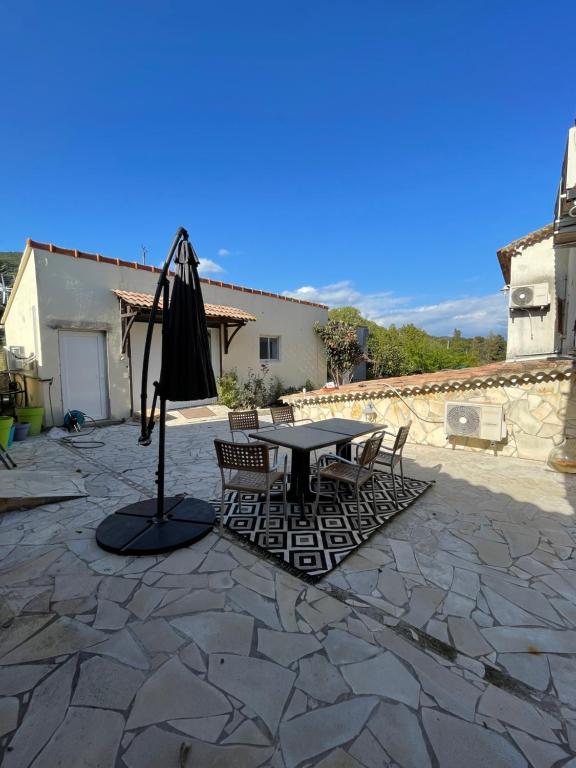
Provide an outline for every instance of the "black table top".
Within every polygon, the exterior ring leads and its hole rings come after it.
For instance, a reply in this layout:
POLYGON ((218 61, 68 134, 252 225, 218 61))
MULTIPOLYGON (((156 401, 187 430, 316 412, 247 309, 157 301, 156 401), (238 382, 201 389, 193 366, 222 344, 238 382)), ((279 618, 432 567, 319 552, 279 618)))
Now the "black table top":
POLYGON ((311 425, 316 429, 323 430, 353 437, 359 436, 367 433, 384 429, 386 425, 378 424, 357 420, 338 418, 333 418, 315 422, 311 425))
POLYGON ((249 433, 250 438, 264 441, 284 447, 305 451, 310 451, 339 443, 349 442, 353 437, 385 428, 383 426, 360 421, 334 418, 316 422, 305 425, 288 427, 280 429, 272 429, 249 433))
POLYGON ((315 449, 329 446, 339 442, 345 441, 350 439, 348 435, 339 435, 326 430, 315 429, 313 425, 303 425, 279 429, 273 429, 250 433, 249 437, 284 447, 305 451, 311 451, 315 449))

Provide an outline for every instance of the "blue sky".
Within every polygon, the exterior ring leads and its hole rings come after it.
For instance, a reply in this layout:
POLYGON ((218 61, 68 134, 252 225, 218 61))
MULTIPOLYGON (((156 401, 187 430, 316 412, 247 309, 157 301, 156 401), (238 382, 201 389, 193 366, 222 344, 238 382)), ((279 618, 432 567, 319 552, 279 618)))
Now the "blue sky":
POLYGON ((22 249, 26 237, 138 261, 144 243, 150 263, 160 263, 178 225, 187 226, 208 276, 268 290, 293 293, 335 305, 353 303, 378 322, 414 322, 438 334, 459 326, 466 334, 504 329, 505 313, 495 249, 551 220, 566 133, 576 113, 574 80, 569 59, 576 15, 574 4, 533 2, 386 2, 382 0, 329 0, 182 2, 173 0, 82 3, 0 2, 0 169, 0 250, 22 249))

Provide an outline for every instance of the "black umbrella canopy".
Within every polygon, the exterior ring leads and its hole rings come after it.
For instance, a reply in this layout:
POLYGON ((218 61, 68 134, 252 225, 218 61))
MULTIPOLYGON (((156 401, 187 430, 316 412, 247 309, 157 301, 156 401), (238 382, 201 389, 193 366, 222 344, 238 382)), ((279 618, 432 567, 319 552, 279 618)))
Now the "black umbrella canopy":
POLYGON ((177 401, 197 400, 216 397, 217 393, 216 384, 212 365, 205 312, 200 280, 198 274, 198 259, 190 242, 186 239, 179 242, 176 260, 177 268, 172 287, 166 331, 163 341, 160 395, 168 400, 177 401))

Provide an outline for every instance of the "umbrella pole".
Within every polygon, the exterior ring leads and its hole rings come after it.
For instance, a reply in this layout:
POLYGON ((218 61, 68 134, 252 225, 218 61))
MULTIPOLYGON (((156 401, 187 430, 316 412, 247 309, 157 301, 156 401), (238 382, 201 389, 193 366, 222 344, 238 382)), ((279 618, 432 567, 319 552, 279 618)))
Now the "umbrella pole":
POLYGON ((157 487, 157 498, 140 501, 119 509, 101 522, 96 532, 96 540, 99 546, 107 551, 124 555, 153 555, 187 546, 210 533, 216 516, 213 505, 196 498, 180 496, 165 497, 165 447, 166 401, 163 390, 168 334, 168 315, 170 284, 168 278, 170 264, 180 242, 189 238, 185 228, 179 228, 162 269, 150 314, 144 350, 142 368, 141 413, 141 432, 139 443, 145 446, 150 445, 156 404, 159 398, 159 443, 156 479, 157 487), (154 382, 155 389, 150 416, 147 420, 147 402, 148 370, 154 329, 161 298, 163 303, 161 369, 159 382, 154 382))

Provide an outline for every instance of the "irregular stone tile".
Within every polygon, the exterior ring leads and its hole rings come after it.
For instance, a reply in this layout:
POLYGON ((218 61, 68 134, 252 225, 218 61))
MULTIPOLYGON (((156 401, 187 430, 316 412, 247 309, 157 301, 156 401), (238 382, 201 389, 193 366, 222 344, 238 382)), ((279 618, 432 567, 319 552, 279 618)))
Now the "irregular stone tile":
POLYGON ((177 657, 173 657, 149 677, 138 692, 126 727, 130 730, 155 723, 182 718, 189 719, 219 715, 230 712, 232 707, 224 695, 187 669, 177 657))
POLYGON ((343 666, 341 672, 355 694, 375 694, 405 703, 414 708, 418 706, 420 687, 419 683, 406 668, 393 654, 385 652, 380 655, 364 661, 343 666))
POLYGON ((442 666, 429 655, 418 649, 400 638, 388 629, 384 629, 376 633, 375 637, 379 643, 407 662, 413 667, 424 690, 436 700, 441 707, 465 719, 473 721, 477 702, 481 692, 472 685, 442 666))
POLYGON ((403 617, 405 622, 419 628, 423 627, 436 611, 437 608, 444 598, 445 592, 436 587, 415 587, 412 591, 408 613, 403 617))
POLYGON ((378 701, 376 697, 361 697, 340 703, 319 708, 281 724, 280 729, 280 739, 282 750, 287 768, 295 768, 304 761, 347 742, 356 736, 363 727, 378 701))
POLYGON ((137 644, 128 630, 124 629, 114 633, 109 639, 91 648, 91 653, 106 655, 116 659, 123 663, 138 669, 149 669, 149 661, 137 644))
POLYGON ((173 575, 186 574, 196 570, 206 557, 205 553, 197 552, 194 548, 190 547, 172 553, 167 557, 156 565, 154 570, 173 575))
POLYGON ((545 597, 532 589, 525 587, 520 587, 509 583, 502 579, 485 575, 483 578, 483 582, 494 591, 530 614, 559 624, 559 618, 556 612, 545 597))
POLYGON ((97 560, 90 562, 89 566, 91 570, 103 575, 112 575, 122 570, 129 562, 129 557, 120 557, 116 554, 109 554, 97 560))
POLYGON ((228 747, 213 746, 196 740, 189 742, 180 735, 165 731, 157 727, 152 727, 137 735, 122 758, 129 768, 159 768, 159 766, 182 766, 182 745, 184 741, 190 748, 183 753, 187 755, 185 767, 200 766, 208 768, 257 768, 264 765, 274 751, 270 748, 266 748, 236 745, 228 747))
POLYGON ((5 569, 0 572, 0 587, 13 584, 17 584, 25 581, 28 582, 43 575, 50 565, 59 559, 66 551, 62 548, 56 548, 34 559, 27 560, 5 569))
POLYGON ((242 723, 232 734, 222 741, 222 744, 246 744, 260 746, 265 746, 269 745, 270 741, 260 730, 253 721, 247 720, 242 723))
POLYGON ((295 661, 309 654, 311 654, 321 649, 321 643, 312 635, 308 634, 281 632, 264 629, 258 629, 258 651, 271 659, 275 662, 285 666, 289 666, 295 661))
POLYGON ((492 614, 496 620, 505 626, 543 626, 543 622, 505 598, 493 591, 491 588, 483 587, 482 590, 492 614))
POLYGON ((131 617, 130 613, 115 602, 103 599, 98 601, 97 613, 93 625, 94 629, 110 630, 114 630, 123 628, 127 620, 131 617))
MULTIPOLYGON (((319 631, 327 624, 325 617, 320 612, 315 610, 308 602, 301 602, 296 609, 298 613, 315 633, 319 631)), ((302 628, 302 621, 297 624, 297 631, 302 628)))
POLYGON ((28 662, 70 654, 94 645, 107 637, 104 633, 93 629, 80 622, 68 618, 63 616, 1 659, 0 664, 4 665, 28 662))
POLYGON ((415 714, 402 704, 392 704, 382 701, 368 722, 368 727, 391 758, 404 768, 431 768, 432 765, 418 719, 415 714))
POLYGON ((321 654, 315 654, 314 656, 302 659, 299 664, 299 675, 295 682, 295 686, 303 690, 318 700, 333 704, 340 696, 350 692, 348 687, 336 667, 332 666, 321 654))
POLYGON ((250 570, 244 567, 237 567, 231 574, 233 579, 240 584, 254 591, 263 596, 271 599, 275 599, 275 585, 273 579, 263 578, 255 574, 250 570))
POLYGON ((430 582, 443 589, 447 590, 451 588, 454 572, 453 566, 443 563, 437 559, 424 554, 425 553, 418 553, 416 558, 421 572, 427 582, 430 582))
POLYGON ((356 594, 360 594, 364 595, 369 594, 375 589, 379 579, 379 571, 376 567, 374 570, 348 574, 347 579, 350 589, 356 594))
POLYGON ((555 655, 549 655, 549 661, 554 684, 561 702, 571 707, 576 709, 576 660, 573 658, 568 658, 555 655))
POLYGON ((36 686, 38 682, 50 672, 55 669, 54 665, 31 665, 29 666, 14 666, 4 669, 0 669, 0 695, 7 696, 12 696, 27 691, 36 686))
POLYGON ((210 590, 198 590, 190 594, 182 597, 155 611, 155 616, 172 616, 204 611, 223 610, 225 602, 225 594, 214 592, 210 590))
POLYGON ((199 570, 201 573, 223 571, 231 571, 237 567, 238 563, 230 554, 220 553, 211 550, 206 557, 199 570))
POLYGON ((210 578, 209 574, 202 574, 197 573, 185 575, 165 575, 156 583, 156 587, 171 590, 182 589, 186 589, 187 591, 199 589, 206 589, 209 585, 210 578))
POLYGON ((252 591, 241 585, 235 585, 228 593, 234 603, 257 619, 268 625, 271 629, 281 630, 281 627, 276 610, 275 604, 252 591))
POLYGON ((33 759, 49 740, 62 721, 68 708, 73 680, 78 660, 74 657, 54 672, 36 687, 23 720, 10 743, 11 751, 5 754, 2 768, 19 768, 30 765, 33 759))
POLYGON ((298 630, 295 613, 295 606, 299 595, 299 591, 290 587, 280 579, 276 578, 276 596, 279 613, 283 628, 288 632, 297 632, 298 630))
POLYGON ((478 555, 482 561, 488 565, 502 567, 509 567, 512 563, 509 550, 507 544, 473 535, 467 535, 457 531, 457 535, 460 536, 473 546, 477 551, 478 555))
POLYGON ((195 643, 191 643, 184 648, 180 650, 179 654, 180 658, 186 665, 195 670, 202 672, 206 671, 206 666, 201 653, 195 643))
POLYGON ((315 768, 363 768, 360 763, 343 750, 341 748, 337 748, 326 757, 321 762, 317 763, 315 768))
POLYGON ((418 574, 420 573, 416 560, 414 556, 413 549, 410 543, 405 541, 389 539, 387 543, 389 544, 393 552, 398 571, 402 572, 418 574))
POLYGON ((354 741, 348 749, 351 755, 359 761, 366 768, 386 768, 390 765, 390 761, 378 742, 367 727, 366 727, 354 741))
POLYGON ((474 610, 471 615, 471 619, 475 622, 478 627, 490 627, 494 626, 495 622, 494 618, 490 615, 480 610, 474 610))
POLYGON ((100 599, 109 600, 116 602, 123 603, 128 599, 134 590, 136 585, 133 581, 121 577, 111 576, 107 576, 101 580, 98 591, 98 596, 100 599))
POLYGON ((72 754, 73 764, 79 768, 111 768, 115 763, 124 725, 124 719, 120 714, 109 710, 99 710, 77 707, 69 709, 64 720, 49 742, 34 762, 32 768, 53 768, 57 766, 68 766, 72 764, 71 759, 72 754))
POLYGON ((518 559, 516 563, 518 567, 534 576, 541 576, 553 573, 550 568, 532 557, 528 556, 525 556, 518 559))
POLYGON ((537 548, 540 538, 540 534, 538 530, 525 526, 520 526, 503 523, 499 523, 498 527, 502 532, 509 546, 511 556, 515 559, 529 554, 537 548))
POLYGON ((401 575, 396 571, 391 568, 383 568, 378 580, 378 589, 385 598, 395 605, 402 606, 408 601, 408 595, 405 582, 401 575))
POLYGON ((330 629, 323 644, 330 660, 334 665, 346 664, 363 661, 380 652, 379 647, 339 629, 330 629))
MULTIPOLYGON (((14 619, 8 627, 3 627, 0 639, 0 659, 12 650, 20 645, 44 627, 53 618, 49 615, 41 616, 19 617, 14 619)), ((0 664, 4 662, 0 661, 0 664)))
POLYGON ((157 618, 141 623, 136 622, 131 624, 131 630, 138 639, 150 653, 172 653, 182 646, 186 641, 174 631, 170 625, 162 618, 157 618))
POLYGON ((205 612, 197 615, 184 617, 172 620, 172 625, 189 637, 206 653, 237 653, 243 655, 249 654, 251 646, 254 622, 252 617, 234 613, 205 612))
POLYGON ((493 648, 489 645, 480 632, 474 622, 468 619, 449 616, 448 620, 448 624, 455 647, 460 651, 472 657, 477 657, 492 652, 493 648))
POLYGON ((556 653, 576 653, 576 631, 570 630, 556 630, 533 627, 517 627, 500 626, 480 630, 489 643, 499 652, 514 652, 525 653, 529 652, 556 653))
POLYGON ((165 590, 146 586, 141 586, 127 605, 126 608, 129 610, 141 620, 148 618, 166 594, 165 590))
POLYGON ((431 619, 426 626, 426 632, 433 637, 447 644, 450 644, 450 639, 448 633, 448 629, 446 623, 435 619, 431 619))
POLYGON ((132 668, 98 656, 94 656, 82 663, 72 702, 73 705, 111 709, 125 710, 130 704, 135 694, 145 680, 144 674, 132 668))
POLYGON ((67 600, 60 602, 52 603, 52 611, 60 616, 81 614, 84 613, 92 612, 97 604, 96 598, 93 596, 89 596, 84 598, 78 598, 67 600))
POLYGON ((489 685, 480 700, 478 707, 479 712, 506 723, 520 730, 527 731, 535 736, 548 741, 556 741, 556 737, 552 731, 546 724, 540 714, 532 705, 493 685, 489 685))
POLYGON ((568 757, 568 753, 556 745, 537 740, 520 731, 510 729, 511 736, 520 748, 528 760, 530 765, 537 766, 540 768, 550 768, 559 761, 568 757))
POLYGON ((285 711, 283 718, 284 720, 288 720, 306 711, 308 700, 302 690, 295 689, 289 704, 285 711))
POLYGON ((449 592, 442 605, 442 612, 444 615, 468 618, 476 607, 476 603, 472 600, 454 592, 449 592))
POLYGON ((230 655, 212 654, 209 658, 208 680, 212 683, 244 703, 260 716, 272 734, 276 732, 279 720, 296 677, 295 673, 271 662, 253 658, 230 655), (266 685, 255 685, 255 681, 266 681, 266 685))
POLYGON ((0 738, 15 730, 18 724, 19 702, 18 698, 14 697, 4 697, 0 699, 0 738))
POLYGON ((314 609, 324 617, 325 624, 329 624, 341 621, 351 613, 351 608, 342 602, 328 595, 322 597, 314 603, 314 609))
POLYGON ((76 575, 72 578, 68 575, 60 575, 55 577, 53 597, 53 601, 56 602, 92 596, 96 591, 102 577, 96 576, 90 576, 76 575))
POLYGON ((217 742, 229 717, 228 715, 219 715, 210 717, 202 717, 194 719, 182 719, 169 721, 169 725, 195 739, 199 739, 213 743, 217 742))
POLYGON ((550 673, 547 656, 541 655, 528 654, 517 653, 503 653, 498 656, 498 663, 504 666, 508 673, 515 678, 538 690, 543 691, 547 689, 550 679, 550 673))
POLYGON ((439 765, 443 768, 487 768, 527 768, 527 763, 521 754, 510 743, 497 733, 481 726, 469 723, 435 710, 424 709, 422 713, 423 724, 431 743, 439 765))

